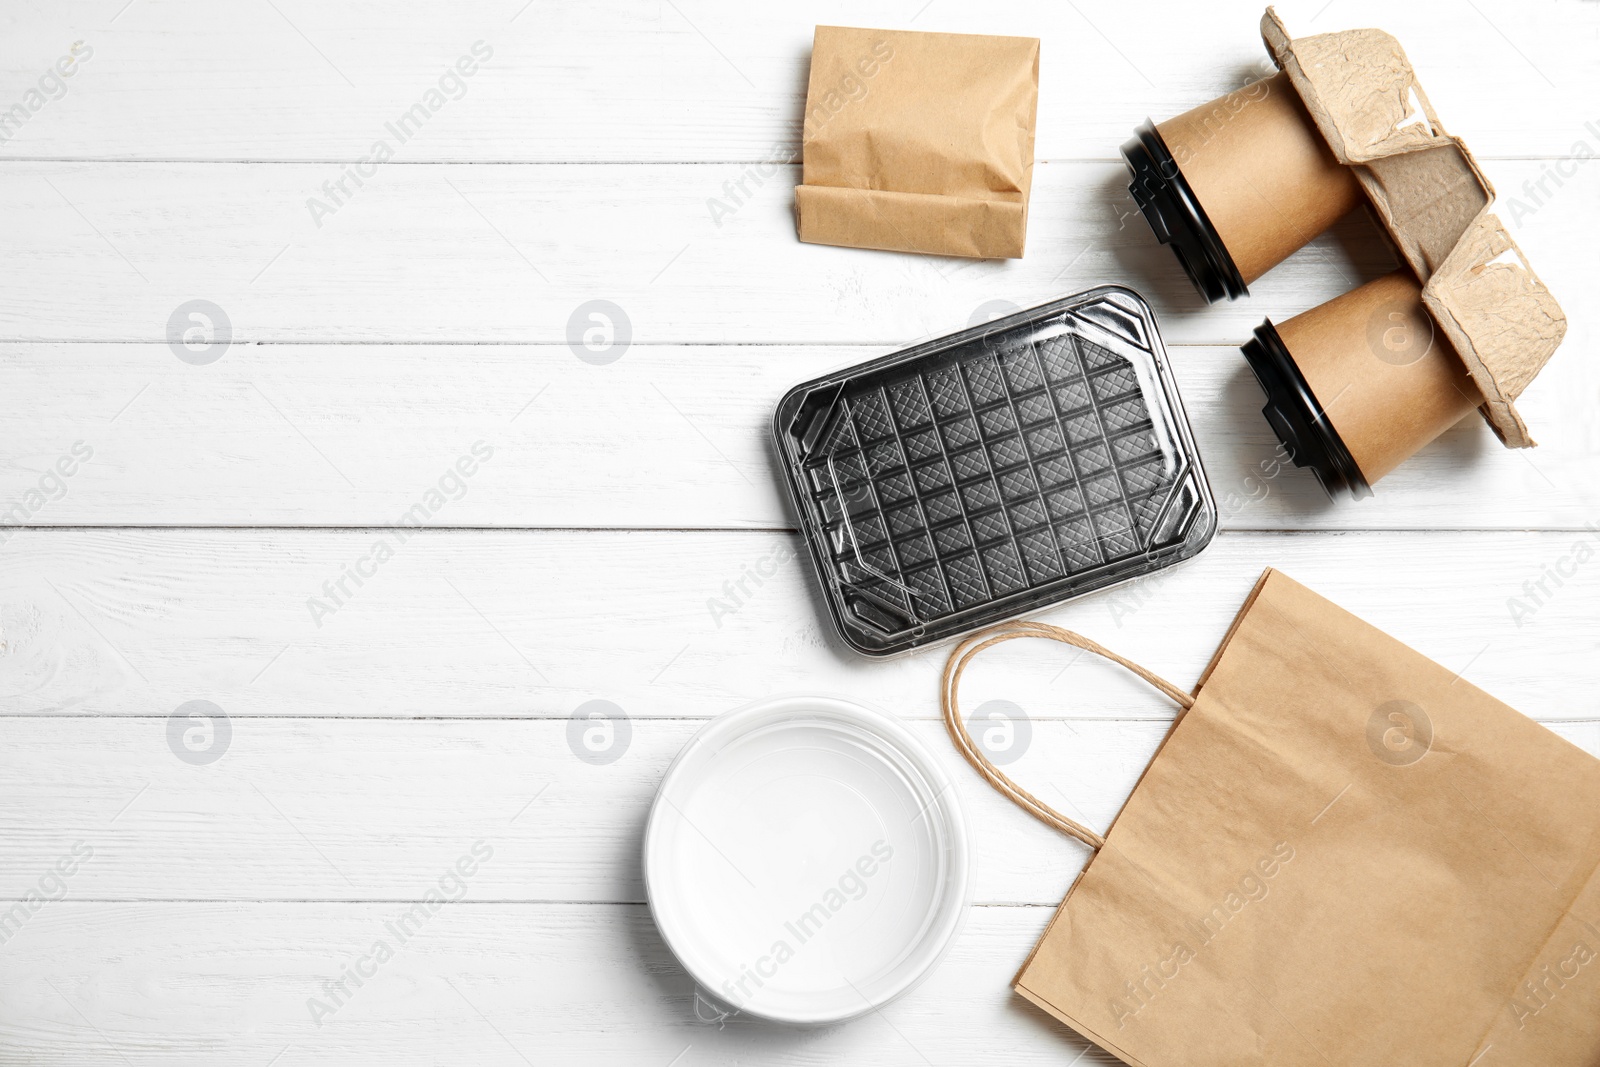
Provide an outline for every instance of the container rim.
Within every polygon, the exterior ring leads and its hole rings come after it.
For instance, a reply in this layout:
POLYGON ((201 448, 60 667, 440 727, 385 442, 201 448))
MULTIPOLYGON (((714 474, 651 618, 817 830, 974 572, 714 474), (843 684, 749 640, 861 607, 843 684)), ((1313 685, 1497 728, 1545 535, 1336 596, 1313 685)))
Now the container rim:
POLYGON ((667 769, 653 799, 642 839, 643 882, 652 918, 672 954, 702 989, 714 997, 725 975, 712 973, 695 952, 694 930, 679 928, 671 914, 670 895, 659 881, 662 822, 679 803, 672 798, 695 785, 685 780, 695 757, 710 747, 713 753, 745 735, 791 717, 795 724, 828 720, 868 733, 890 754, 898 757, 916 771, 925 813, 939 812, 937 826, 950 871, 930 913, 932 920, 912 946, 910 960, 885 988, 850 1012, 827 1010, 780 1012, 738 1005, 737 1012, 770 1021, 805 1026, 842 1022, 868 1014, 910 991, 931 974, 952 946, 969 910, 971 893, 970 839, 952 777, 924 744, 896 718, 842 698, 816 695, 792 695, 767 699, 723 714, 705 724, 681 749, 667 769))

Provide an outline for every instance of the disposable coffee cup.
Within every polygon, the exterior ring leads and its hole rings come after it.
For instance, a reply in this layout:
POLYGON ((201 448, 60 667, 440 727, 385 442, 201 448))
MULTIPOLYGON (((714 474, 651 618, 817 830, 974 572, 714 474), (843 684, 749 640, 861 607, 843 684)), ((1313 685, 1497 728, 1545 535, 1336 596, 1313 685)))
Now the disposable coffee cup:
POLYGON ((667 770, 647 822, 643 851, 645 890, 656 925, 675 956, 718 1010, 800 1025, 834 1024, 870 1012, 909 991, 932 971, 953 943, 968 908, 970 863, 966 825, 945 766, 898 721, 850 702, 826 697, 795 697, 769 701, 716 718, 694 737, 667 770))
POLYGON ((1147 121, 1121 149, 1132 176, 1129 190, 1161 243, 1171 246, 1189 277, 1208 302, 1248 295, 1247 286, 1324 231, 1363 200, 1361 190, 1351 170, 1335 159, 1284 72, 1251 84, 1158 125, 1147 121))
POLYGON ((1462 362, 1421 302, 1421 288, 1408 270, 1398 270, 1277 325, 1266 319, 1241 349, 1268 398, 1263 413, 1297 466, 1310 466, 1331 496, 1368 497, 1373 484, 1484 402, 1462 362))

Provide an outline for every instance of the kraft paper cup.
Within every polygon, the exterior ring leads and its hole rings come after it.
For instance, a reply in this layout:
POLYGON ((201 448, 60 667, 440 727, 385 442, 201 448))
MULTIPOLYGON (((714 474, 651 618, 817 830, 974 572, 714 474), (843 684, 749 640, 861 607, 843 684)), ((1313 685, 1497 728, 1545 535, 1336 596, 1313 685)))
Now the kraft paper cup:
POLYGON ((644 879, 651 912, 666 943, 706 996, 727 1010, 807 1026, 838 1022, 873 1011, 911 989, 931 972, 951 945, 968 910, 970 861, 964 820, 944 765, 896 720, 845 701, 819 697, 795 697, 766 702, 712 720, 692 739, 667 771, 651 810, 644 840, 644 879))
POLYGON ((1354 174, 1334 158, 1284 73, 1278 73, 1159 124, 1145 123, 1121 150, 1133 176, 1129 189, 1161 243, 1170 245, 1199 291, 1210 302, 1247 295, 1249 285, 1318 235, 1363 200, 1354 174))
POLYGON ((1409 272, 1400 269, 1275 326, 1267 319, 1242 350, 1269 399, 1262 411, 1298 466, 1310 466, 1331 495, 1369 496, 1371 485, 1484 402, 1463 364, 1421 302, 1421 288, 1409 272))

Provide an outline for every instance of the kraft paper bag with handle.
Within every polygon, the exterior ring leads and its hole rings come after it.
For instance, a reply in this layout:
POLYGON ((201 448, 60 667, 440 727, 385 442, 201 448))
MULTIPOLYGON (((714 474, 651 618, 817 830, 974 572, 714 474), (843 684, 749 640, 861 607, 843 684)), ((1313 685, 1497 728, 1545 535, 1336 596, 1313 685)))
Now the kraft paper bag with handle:
POLYGON ((1268 570, 1253 591, 1192 696, 1076 634, 1038 623, 1012 623, 968 638, 950 657, 941 694, 946 723, 958 747, 985 778, 1031 813, 1096 850, 1015 979, 1016 991, 1126 1063, 1146 1067, 1349 1067, 1378 1064, 1412 1067, 1594 1067, 1600 1063, 1600 762, 1452 673, 1276 571, 1268 570), (990 764, 965 731, 956 699, 962 669, 985 647, 1021 637, 1043 637, 1075 645, 1127 666, 1185 708, 1104 838, 1046 807, 990 764))
POLYGON ((1022 257, 1034 155, 1039 49, 1038 39, 818 26, 815 32, 803 133, 803 183, 795 193, 799 240, 813 243, 983 258, 1022 257))

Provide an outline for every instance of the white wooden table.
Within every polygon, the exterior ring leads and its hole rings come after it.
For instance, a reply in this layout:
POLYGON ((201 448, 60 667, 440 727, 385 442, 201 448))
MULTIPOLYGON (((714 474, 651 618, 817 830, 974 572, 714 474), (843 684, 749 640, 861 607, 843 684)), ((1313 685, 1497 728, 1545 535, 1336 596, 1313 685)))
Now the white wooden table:
MULTIPOLYGON (((1392 266, 1364 220, 1344 223, 1229 306, 1205 308, 1128 203, 1117 147, 1145 116, 1166 117, 1238 85, 1260 69, 1259 0, 1189 3, 751 5, 724 0, 558 3, 553 0, 4 0, 0 10, 0 115, 21 104, 1 135, 0 507, 20 506, 0 532, 0 907, 12 909, 0 951, 0 1062, 22 1064, 581 1064, 1105 1062, 1009 991, 1009 979, 1086 856, 983 788, 941 737, 934 696, 943 649, 879 664, 852 656, 829 638, 798 558, 731 603, 729 583, 793 540, 763 442, 771 405, 795 381, 968 323, 991 300, 1024 305, 1109 280, 1135 285, 1155 302, 1225 523, 1210 549, 1172 575, 1045 613, 1189 685, 1263 566, 1274 564, 1597 753, 1600 565, 1587 561, 1600 508, 1594 296, 1600 257, 1600 5, 1572 0, 1488 0, 1411 6, 1365 0, 1285 0, 1295 33, 1381 24, 1403 40, 1441 116, 1477 150, 1519 241, 1572 318, 1567 343, 1521 404, 1541 449, 1508 453, 1470 418, 1357 503, 1328 504, 1305 471, 1259 476, 1276 447, 1237 345, 1264 316, 1287 317, 1392 266), (644 908, 638 856, 645 807, 668 760, 707 717, 774 693, 834 692, 892 710, 949 757, 978 843, 974 906, 959 944, 930 982, 876 1016, 817 1032, 697 1018, 692 984, 669 957, 644 908), (795 154, 812 26, 818 21, 1042 37, 1038 156, 1027 258, 969 262, 799 245, 790 213, 798 166, 783 165, 720 221, 706 205, 761 162, 795 154), (569 317, 593 299, 624 310, 632 342, 604 366, 579 360, 567 342, 569 317), (584 762, 569 744, 569 716, 594 699, 629 716, 612 763, 584 762), (442 884, 454 901, 380 964, 370 954, 393 920, 442 884), (371 975, 331 1014, 314 1007, 349 967, 371 975), (166 338, 174 316, 200 340, 181 360, 166 338), (474 846, 493 854, 457 885, 450 871, 474 846), (427 530, 390 532, 409 513, 427 530)), ((1110 821, 1173 711, 1113 670, 1032 647, 978 665, 969 699, 1010 698, 1034 718, 1034 739, 1014 775, 1096 826, 1110 821)))

